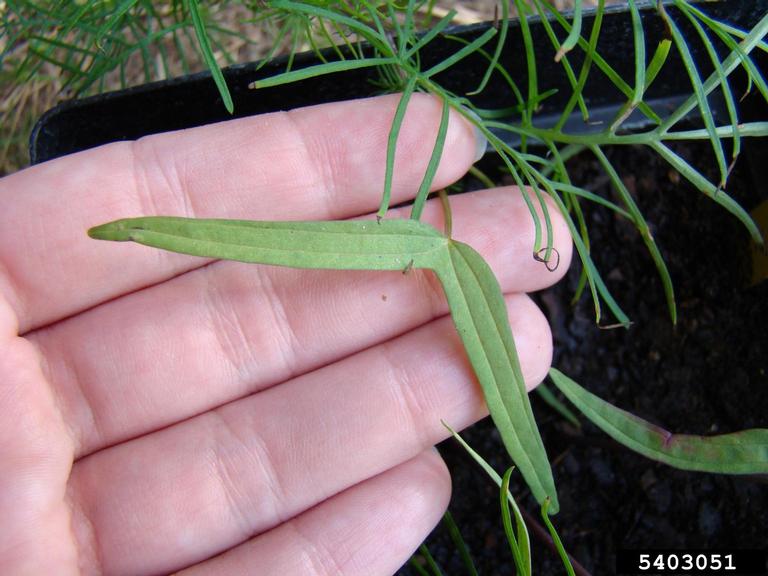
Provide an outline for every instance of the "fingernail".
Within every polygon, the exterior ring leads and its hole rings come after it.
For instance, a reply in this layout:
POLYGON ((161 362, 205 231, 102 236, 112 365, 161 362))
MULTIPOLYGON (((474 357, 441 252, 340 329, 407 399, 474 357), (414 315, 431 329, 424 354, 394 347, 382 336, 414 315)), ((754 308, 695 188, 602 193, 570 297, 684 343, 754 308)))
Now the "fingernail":
MULTIPOLYGON (((472 125, 475 136, 475 143, 476 147, 474 161, 475 162, 479 161, 485 154, 488 146, 488 142, 487 138, 474 122, 472 125)), ((469 116, 471 117, 479 123, 481 122, 481 118, 472 110, 462 105, 462 110, 469 116)))

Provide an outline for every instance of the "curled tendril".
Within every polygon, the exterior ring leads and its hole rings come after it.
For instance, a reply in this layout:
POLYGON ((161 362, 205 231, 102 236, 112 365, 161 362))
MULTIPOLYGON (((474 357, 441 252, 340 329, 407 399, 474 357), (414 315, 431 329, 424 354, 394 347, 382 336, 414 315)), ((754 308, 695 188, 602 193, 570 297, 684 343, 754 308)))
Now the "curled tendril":
POLYGON ((560 262, 560 255, 558 250, 553 247, 544 247, 533 254, 534 260, 544 263, 547 269, 551 272, 553 272, 558 269, 560 262), (551 258, 554 253, 555 259, 551 258), (545 256, 549 253, 549 257, 545 256))

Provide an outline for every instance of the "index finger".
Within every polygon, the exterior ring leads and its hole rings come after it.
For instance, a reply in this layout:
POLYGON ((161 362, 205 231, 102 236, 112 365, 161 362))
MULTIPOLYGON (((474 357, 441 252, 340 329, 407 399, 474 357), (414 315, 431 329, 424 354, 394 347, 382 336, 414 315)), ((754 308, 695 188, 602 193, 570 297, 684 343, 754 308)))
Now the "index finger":
MULTIPOLYGON (((121 295, 157 283, 204 264, 206 260, 131 246, 91 241, 85 233, 89 227, 119 218, 143 215, 168 215, 272 220, 343 219, 376 209, 383 189, 387 140, 398 95, 341 103, 326 104, 285 113, 269 114, 108 145, 24 170, 0 181, 4 208, 0 215, 0 294, 6 297, 18 316, 20 333, 41 327, 121 295)), ((418 187, 432 151, 441 113, 441 104, 431 97, 415 95, 409 105, 398 142, 392 194, 392 204, 411 198, 418 187)), ((476 157, 476 140, 471 126, 452 111, 442 158, 433 186, 442 188, 462 176, 476 157)))

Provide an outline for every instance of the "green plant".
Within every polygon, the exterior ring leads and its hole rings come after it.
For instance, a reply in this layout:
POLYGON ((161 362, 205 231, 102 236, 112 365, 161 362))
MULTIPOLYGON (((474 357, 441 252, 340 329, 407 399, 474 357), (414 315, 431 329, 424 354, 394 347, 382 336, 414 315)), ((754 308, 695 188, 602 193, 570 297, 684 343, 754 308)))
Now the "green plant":
MULTIPOLYGON (((509 3, 502 1, 500 23, 469 43, 450 34, 451 12, 422 35, 417 30, 426 2, 347 2, 272 0, 259 17, 282 25, 278 38, 306 36, 323 63, 294 70, 289 59, 285 73, 253 82, 255 90, 347 70, 376 67, 381 88, 403 93, 391 129, 378 223, 269 223, 143 218, 115 222, 90 230, 92 237, 113 240, 130 240, 170 250, 210 257, 292 266, 361 269, 404 269, 411 266, 434 270, 442 282, 456 324, 508 450, 542 507, 554 513, 558 506, 548 462, 530 411, 498 287, 488 267, 470 247, 451 240, 448 219, 445 236, 418 222, 440 158, 450 107, 462 114, 484 134, 517 184, 532 191, 526 197, 537 232, 531 256, 553 266, 552 229, 544 197, 552 198, 566 218, 584 269, 577 297, 588 287, 594 303, 597 323, 604 322, 606 305, 618 324, 626 327, 630 321, 608 289, 591 259, 589 237, 580 201, 598 202, 633 223, 652 256, 661 277, 672 322, 678 319, 672 280, 645 219, 604 150, 611 146, 640 145, 650 147, 692 184, 739 219, 759 244, 763 239, 749 216, 725 191, 731 167, 740 153, 742 138, 768 135, 768 122, 741 123, 728 75, 741 66, 749 77, 750 87, 768 101, 768 86, 749 55, 754 49, 768 51, 764 38, 768 30, 768 15, 749 31, 741 31, 707 16, 693 3, 683 0, 649 6, 665 23, 670 34, 656 46, 647 47, 640 6, 628 0, 633 26, 635 76, 630 83, 620 77, 597 50, 605 4, 599 1, 591 31, 583 33, 582 5, 578 2, 571 22, 546 2, 513 0, 519 14, 542 16, 556 57, 569 79, 572 92, 558 122, 550 129, 535 125, 537 106, 551 94, 539 89, 536 54, 526 19, 521 21, 527 65, 527 85, 521 89, 499 63, 508 32, 509 3), (399 130, 411 95, 420 90, 442 99, 443 113, 432 156, 408 220, 386 220, 399 130), (624 106, 602 132, 572 134, 563 129, 576 107, 587 122, 590 110, 582 94, 598 70, 627 97, 624 106), (659 114, 643 98, 667 60, 675 47, 691 80, 692 96, 670 114, 659 114), (617 204, 573 184, 565 161, 583 151, 594 156, 606 172, 618 197, 617 204), (464 95, 450 93, 439 82, 439 74, 469 55, 480 54, 489 65, 476 90, 464 95), (720 177, 714 183, 670 148, 671 141, 706 140, 712 145, 720 177), (472 96, 482 92, 492 74, 500 74, 508 84, 512 102, 503 110, 484 110, 473 105, 472 96), (705 46, 715 72, 703 79, 679 27, 682 20, 688 21, 705 46), (421 51, 440 34, 456 42, 456 53, 429 68, 422 67, 421 51), (709 95, 719 88, 728 109, 729 124, 717 126, 710 108, 709 95), (635 109, 646 116, 654 126, 640 133, 624 133, 621 127, 635 109), (680 120, 697 109, 704 127, 694 130, 679 130, 680 120), (521 148, 512 147, 497 135, 500 130, 520 135, 521 148), (336 34, 344 43, 331 53, 319 52, 336 34), (585 54, 577 70, 568 55, 577 48, 585 54), (310 240, 315 252, 308 256, 304 248, 310 240), (500 121, 516 112, 520 121, 500 121), (532 146, 533 141, 544 145, 545 155, 532 146), (496 38, 493 52, 484 49, 496 38)), ((587 417, 619 441, 644 455, 683 468, 728 473, 763 473, 768 471, 768 430, 753 430, 717 437, 674 436, 600 400, 554 369, 551 380, 587 417)), ((226 104, 228 92, 212 53, 208 30, 195 2, 185 2, 179 9, 188 11, 205 60, 211 68, 226 104)), ((140 3, 124 2, 111 15, 114 24, 140 3)), ((525 547, 516 543, 511 550, 519 566, 526 566, 525 547)), ((507 509, 505 526, 511 544, 514 540, 507 509)), ((496 479, 506 488, 510 476, 496 479)))

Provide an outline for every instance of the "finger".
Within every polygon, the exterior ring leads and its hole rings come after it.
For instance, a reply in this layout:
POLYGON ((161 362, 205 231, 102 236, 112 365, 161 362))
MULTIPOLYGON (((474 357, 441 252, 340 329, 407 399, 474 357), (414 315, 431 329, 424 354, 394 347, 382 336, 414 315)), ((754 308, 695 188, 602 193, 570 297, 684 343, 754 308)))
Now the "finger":
MULTIPOLYGON (((48 374, 77 443, 78 456, 162 427, 334 361, 414 328, 448 312, 442 289, 430 273, 301 271, 218 262, 29 335, 46 359, 48 374)), ((506 292, 537 290, 557 281, 567 269, 572 246, 566 224, 556 210, 552 210, 556 247, 561 255, 560 267, 554 272, 532 258, 533 222, 521 194, 513 187, 453 197, 455 238, 469 243, 487 257, 506 292)), ((424 217, 438 226, 443 214, 439 201, 429 202, 424 217)))
POLYGON ((450 495, 450 475, 436 451, 429 450, 398 466, 351 488, 293 519, 214 558, 181 572, 178 576, 237 575, 334 576, 391 576, 402 566, 437 523, 447 506, 450 495))
MULTIPOLYGON (((202 264, 204 260, 94 241, 84 234, 89 227, 118 218, 143 215, 169 215, 273 220, 342 219, 376 209, 382 192, 388 132, 399 96, 392 96, 331 104, 237 120, 105 146, 36 166, 0 181, 0 192, 4 207, 0 214, 0 289, 16 311, 23 332, 73 314, 114 297, 160 281, 202 264)), ((414 95, 404 121, 397 150, 393 203, 412 197, 418 187, 432 151, 442 105, 431 97, 414 95)), ((434 185, 440 188, 459 178, 469 167, 475 157, 476 141, 471 126, 452 111, 444 152, 434 185)))
MULTIPOLYGON (((103 573, 133 574, 166 570, 166 557, 176 558, 179 566, 198 562, 274 527, 347 488, 407 460, 448 435, 440 419, 460 430, 487 412, 450 318, 442 318, 400 337, 283 384, 144 437, 93 454, 76 464, 71 479, 72 501, 82 525, 91 526, 96 538, 82 542, 83 547, 97 549, 103 573)), ((527 296, 516 295, 506 298, 526 383, 531 387, 545 376, 551 357, 551 337, 546 320, 527 296)))

